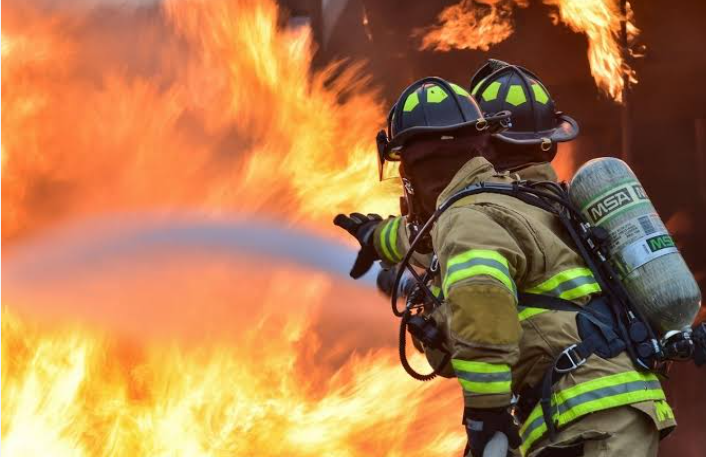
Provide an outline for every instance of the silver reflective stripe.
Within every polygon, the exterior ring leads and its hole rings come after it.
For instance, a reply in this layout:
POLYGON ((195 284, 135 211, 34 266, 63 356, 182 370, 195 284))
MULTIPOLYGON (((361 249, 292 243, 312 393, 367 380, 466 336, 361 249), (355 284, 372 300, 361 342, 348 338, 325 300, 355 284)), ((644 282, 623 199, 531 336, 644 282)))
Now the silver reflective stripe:
POLYGON ((584 393, 568 399, 563 403, 558 406, 558 410, 559 414, 563 414, 570 409, 576 407, 581 404, 598 399, 641 390, 661 389, 661 385, 659 381, 636 381, 629 383, 606 387, 584 393))
MULTIPOLYGON (((603 399, 627 393, 646 390, 661 389, 661 385, 659 381, 646 381, 641 380, 631 382, 618 384, 589 391, 566 400, 557 407, 552 401, 553 416, 557 416, 566 412, 573 408, 585 403, 596 400, 603 399)), ((529 424, 522 435, 523 442, 536 429, 544 423, 544 418, 542 414, 529 424)))
MULTIPOLYGON (((498 270, 510 279, 512 278, 508 269, 505 265, 498 261, 492 259, 482 258, 474 258, 462 263, 453 265, 447 270, 446 277, 450 276, 455 272, 479 265, 490 267, 498 270)), ((516 293, 516 288, 514 281, 510 281, 513 285, 513 292, 516 293)))
POLYGON ((584 285, 591 284, 597 284, 596 280, 591 276, 581 276, 576 278, 568 280, 563 282, 553 289, 547 292, 548 295, 559 297, 562 293, 576 288, 584 285))
POLYGON ((506 276, 510 277, 510 274, 507 268, 502 263, 492 259, 474 258, 470 260, 463 263, 453 265, 447 270, 446 275, 450 275, 457 271, 466 269, 473 266, 480 265, 488 266, 499 270, 505 274, 506 276))
POLYGON ((512 377, 511 372, 485 373, 471 373, 463 371, 457 370, 456 373, 457 377, 463 379, 473 382, 500 382, 511 381, 512 377))

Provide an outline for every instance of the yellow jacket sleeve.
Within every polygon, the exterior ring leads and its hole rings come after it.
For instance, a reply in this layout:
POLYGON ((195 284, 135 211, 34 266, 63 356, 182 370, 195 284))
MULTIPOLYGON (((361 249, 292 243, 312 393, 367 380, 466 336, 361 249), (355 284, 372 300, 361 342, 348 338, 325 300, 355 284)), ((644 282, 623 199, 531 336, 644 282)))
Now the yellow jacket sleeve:
POLYGON ((526 266, 526 259, 514 238, 507 231, 484 212, 472 207, 465 206, 448 210, 440 219, 434 232, 434 245, 440 261, 442 286, 447 305, 447 333, 452 354, 452 365, 463 390, 466 407, 495 408, 509 405, 512 395, 512 368, 518 359, 521 328, 517 314, 517 291, 515 278, 521 277, 526 266))
POLYGON ((374 246, 380 258, 388 265, 394 265, 400 262, 408 250, 408 243, 406 233, 406 224, 403 216, 391 217, 379 224, 375 229, 373 236, 374 246))

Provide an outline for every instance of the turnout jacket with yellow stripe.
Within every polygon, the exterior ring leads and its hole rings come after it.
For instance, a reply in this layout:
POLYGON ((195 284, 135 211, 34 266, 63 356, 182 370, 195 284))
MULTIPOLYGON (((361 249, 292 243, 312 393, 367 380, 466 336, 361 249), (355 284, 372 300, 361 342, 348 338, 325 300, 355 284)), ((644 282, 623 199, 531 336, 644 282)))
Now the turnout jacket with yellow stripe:
MULTIPOLYGON (((504 407, 510 404, 512 395, 527 392, 538 385, 554 360, 566 347, 579 341, 574 312, 548 310, 524 307, 517 299, 517 291, 554 296, 584 305, 601 289, 555 216, 510 196, 485 193, 463 198, 441 215, 432 231, 433 247, 439 259, 441 273, 437 283, 443 293, 444 303, 432 315, 445 331, 448 346, 452 353, 451 368, 445 374, 457 377, 463 391, 466 406, 476 408, 504 407)), ((563 377, 554 388, 553 405, 555 420, 561 427, 591 412, 627 405, 640 409, 651 417, 659 429, 671 428, 676 423, 655 375, 638 372, 624 352, 611 360, 592 355, 586 364, 563 377)), ((468 185, 480 182, 511 182, 519 176, 497 173, 489 162, 482 158, 474 158, 463 166, 440 196, 437 205, 468 185)), ((400 217, 390 219, 375 230, 375 243, 380 255, 388 263, 399 262, 409 246, 404 220, 400 217)), ((547 431, 539 405, 531 413, 521 429, 523 454, 528 452, 547 431)), ((556 181, 556 175, 549 163, 530 166, 517 173, 523 179, 556 181)), ((434 366, 441 358, 438 353, 427 351, 427 357, 434 366)))

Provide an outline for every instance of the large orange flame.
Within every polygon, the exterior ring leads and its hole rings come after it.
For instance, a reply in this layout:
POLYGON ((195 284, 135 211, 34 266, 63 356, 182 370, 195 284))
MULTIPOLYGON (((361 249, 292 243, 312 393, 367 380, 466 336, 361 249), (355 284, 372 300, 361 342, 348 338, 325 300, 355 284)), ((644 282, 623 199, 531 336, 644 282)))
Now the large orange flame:
MULTIPOLYGON (((4 245, 13 247, 70 222, 111 212, 171 212, 185 208, 208 213, 250 211, 291 224, 309 223, 329 227, 333 213, 347 210, 395 212, 394 190, 377 183, 373 136, 384 116, 378 97, 355 68, 334 65, 312 74, 310 30, 281 28, 281 14, 272 0, 180 0, 115 7, 97 1, 55 6, 38 1, 6 0, 3 10, 2 85, 2 224, 4 245)), ((85 292, 60 300, 39 282, 32 289, 41 297, 30 307, 22 296, 3 296, 2 335, 2 454, 36 456, 209 455, 447 455, 462 448, 465 436, 456 429, 460 399, 455 383, 418 384, 400 370, 391 343, 342 353, 338 333, 327 338, 314 326, 325 302, 357 308, 328 277, 291 267, 263 265, 259 276, 246 269, 239 283, 229 271, 205 271, 200 261, 170 263, 174 276, 149 277, 168 268, 135 269, 133 264, 109 284, 103 276, 91 276, 85 292), (101 309, 103 299, 117 300, 122 318, 137 326, 139 338, 70 318, 54 319, 56 309, 101 309), (215 323, 235 327, 229 340, 211 328, 197 341, 170 341, 153 335, 161 320, 176 321, 192 329, 213 305, 226 310, 215 323), (344 353, 348 362, 332 367, 311 357, 327 344, 334 355, 344 353), (146 320, 144 312, 154 307, 165 312, 146 320), (34 309, 43 319, 17 309, 34 309), (232 295, 232 289, 246 290, 246 295, 232 295), (123 309, 142 309, 136 316, 123 309)), ((368 340, 371 323, 364 321, 358 344, 368 340)))
POLYGON ((284 215, 290 220, 310 218, 328 222, 335 211, 352 209, 392 213, 396 207, 393 192, 376 181, 374 133, 384 117, 380 102, 355 67, 346 69, 337 64, 312 75, 310 70, 312 55, 309 29, 284 30, 277 27, 278 10, 272 1, 166 1, 161 12, 137 11, 134 35, 129 27, 112 26, 113 38, 92 21, 108 20, 98 13, 61 8, 48 17, 20 2, 7 2, 3 27, 2 103, 3 151, 3 239, 9 239, 59 219, 108 210, 128 210, 159 207, 166 210, 186 205, 216 212, 237 209, 284 215), (143 20, 139 14, 154 16, 143 20))
MULTIPOLYGON (((542 0, 545 4, 556 7, 557 11, 550 14, 555 24, 561 22, 576 32, 585 34, 588 40, 588 57, 592 75, 598 88, 617 102, 622 102, 622 94, 624 86, 624 76, 627 74, 631 83, 637 83, 636 74, 625 60, 620 36, 622 15, 617 0, 542 0)), ((513 33, 511 18, 513 7, 528 7, 528 0, 462 0, 458 4, 450 6, 443 10, 438 17, 438 24, 423 30, 424 34, 420 49, 432 49, 438 51, 448 51, 452 49, 473 49, 488 50, 491 46, 503 41, 513 33)), ((640 32, 634 24, 629 4, 628 5, 627 30, 629 42, 633 42, 640 32)))
POLYGON ((438 16, 439 24, 414 32, 423 35, 420 49, 424 50, 449 51, 453 49, 478 49, 486 52, 491 46, 503 41, 511 35, 514 31, 511 19, 512 6, 526 7, 528 4, 527 0, 462 0, 458 4, 447 7, 438 16))

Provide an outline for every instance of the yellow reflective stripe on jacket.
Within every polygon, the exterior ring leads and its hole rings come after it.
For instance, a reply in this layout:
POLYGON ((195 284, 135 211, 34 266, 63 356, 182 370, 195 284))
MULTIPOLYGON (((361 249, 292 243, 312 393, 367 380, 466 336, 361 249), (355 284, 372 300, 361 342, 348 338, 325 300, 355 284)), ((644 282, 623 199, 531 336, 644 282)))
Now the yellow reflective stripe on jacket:
POLYGON ((671 419, 674 419, 674 414, 672 409, 668 403, 665 400, 655 401, 655 410, 657 417, 659 421, 663 421, 671 419))
MULTIPOLYGON (((594 379, 555 393, 552 398, 553 419, 558 427, 565 425, 587 414, 608 409, 644 401, 666 400, 658 378, 653 374, 631 371, 594 379)), ((522 439, 521 451, 524 456, 534 443, 544 435, 547 430, 541 407, 538 403, 520 429, 522 439)))
POLYGON ((452 364, 461 385, 464 391, 470 394, 507 394, 511 393, 511 370, 509 366, 505 364, 496 364, 456 359, 452 359, 452 364))
POLYGON ((548 295, 568 300, 584 297, 602 291, 599 285, 596 281, 590 269, 586 268, 573 268, 561 272, 555 275, 546 281, 525 291, 527 293, 548 295))
POLYGON ((385 259, 393 263, 397 263, 401 261, 402 257, 399 252, 397 245, 398 237, 398 230, 402 217, 398 217, 386 222, 380 233, 380 245, 383 251, 383 255, 387 258, 385 259))
POLYGON ((445 296, 449 297, 449 288, 454 284, 464 279, 475 276, 482 275, 489 276, 499 281, 516 295, 516 287, 510 273, 507 259, 496 251, 477 249, 473 249, 454 256, 448 261, 443 284, 443 291, 445 296))
POLYGON ((518 317, 520 322, 521 322, 532 317, 549 311, 548 309, 529 307, 518 306, 518 312, 519 310, 518 317))

